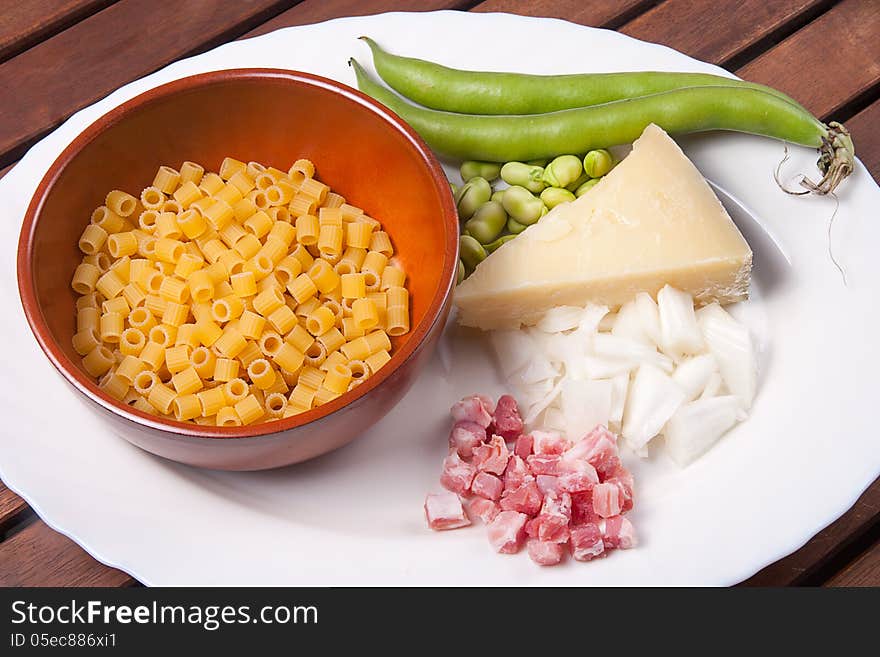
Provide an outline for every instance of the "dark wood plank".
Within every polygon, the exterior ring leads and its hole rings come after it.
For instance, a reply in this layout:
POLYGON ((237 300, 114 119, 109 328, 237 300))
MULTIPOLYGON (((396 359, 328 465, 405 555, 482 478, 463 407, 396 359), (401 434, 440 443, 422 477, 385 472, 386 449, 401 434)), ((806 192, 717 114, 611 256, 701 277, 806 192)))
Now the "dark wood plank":
POLYGON ((66 28, 84 18, 112 4, 116 0, 1 0, 0 5, 0 62, 30 47, 41 40, 66 28))
POLYGON ((725 8, 720 8, 717 0, 667 0, 621 27, 620 31, 637 38, 667 45, 698 59, 718 64, 725 63, 762 40, 774 34, 804 14, 830 4, 829 0, 742 0, 725 8))
POLYGON ((0 532, 2 532, 8 527, 17 522, 21 515, 29 508, 26 502, 7 487, 0 481, 0 532))
POLYGON ((97 561, 69 539, 51 529, 41 521, 36 521, 0 544, 0 586, 110 586, 114 587, 129 586, 137 582, 124 572, 106 566, 97 561))
POLYGON ((747 586, 782 586, 802 583, 806 581, 827 562, 849 544, 866 533, 880 521, 880 480, 877 480, 867 489, 853 507, 836 521, 821 531, 798 551, 768 566, 743 583, 747 586))
POLYGON ((875 180, 880 181, 880 128, 880 99, 857 114, 846 122, 846 126, 850 129, 856 149, 856 153, 871 173, 875 180))
POLYGON ((207 0, 182 4, 176 0, 121 0, 115 4, 0 65, 0 89, 13 90, 0 105, 0 167, 18 158, 29 145, 75 111, 97 100, 116 88, 184 56, 218 44, 240 35, 292 5, 294 0, 241 0, 234 2, 207 0))
POLYGON ((865 92, 880 83, 880 5, 873 0, 844 0, 826 13, 748 64, 736 71, 742 78, 773 86, 791 95, 818 116, 827 119, 865 92))
POLYGON ((360 16, 395 11, 429 11, 447 9, 463 9, 473 4, 467 0, 375 0, 303 0, 299 4, 270 20, 248 33, 245 37, 258 36, 281 28, 315 23, 346 16, 360 16))
POLYGON ((474 7, 472 11, 485 12, 503 12, 531 16, 558 18, 588 26, 603 27, 615 27, 635 16, 641 11, 658 3, 642 0, 532 0, 526 3, 519 0, 486 0, 474 7))
POLYGON ((831 587, 880 587, 880 541, 866 551, 858 558, 827 581, 825 585, 831 587))

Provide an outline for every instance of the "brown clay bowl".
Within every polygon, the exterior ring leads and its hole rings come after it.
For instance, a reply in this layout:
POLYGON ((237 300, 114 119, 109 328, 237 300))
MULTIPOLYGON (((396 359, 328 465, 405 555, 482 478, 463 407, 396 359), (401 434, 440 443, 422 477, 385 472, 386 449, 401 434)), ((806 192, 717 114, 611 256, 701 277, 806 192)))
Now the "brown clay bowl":
POLYGON ((202 74, 175 81, 142 94, 111 111, 86 129, 54 162, 40 184, 27 211, 20 238, 17 267, 20 292, 27 320, 43 351, 66 380, 106 419, 117 434, 147 451, 183 463, 216 469, 249 470, 272 468, 306 460, 345 445, 386 414, 399 401, 430 357, 449 313, 457 267, 457 219, 448 184, 441 167, 423 141, 395 114, 354 89, 330 80, 303 73, 269 69, 239 69, 202 74), (76 243, 92 212, 112 188, 136 193, 149 183, 159 165, 179 166, 185 160, 195 161, 216 172, 224 156, 257 161, 286 170, 295 159, 305 157, 316 163, 318 177, 347 199, 381 221, 406 269, 411 299, 411 332, 394 340, 392 360, 357 388, 318 408, 284 420, 241 427, 205 427, 147 415, 106 395, 81 368, 80 359, 70 344, 75 327, 75 297, 69 281, 81 257, 76 243))

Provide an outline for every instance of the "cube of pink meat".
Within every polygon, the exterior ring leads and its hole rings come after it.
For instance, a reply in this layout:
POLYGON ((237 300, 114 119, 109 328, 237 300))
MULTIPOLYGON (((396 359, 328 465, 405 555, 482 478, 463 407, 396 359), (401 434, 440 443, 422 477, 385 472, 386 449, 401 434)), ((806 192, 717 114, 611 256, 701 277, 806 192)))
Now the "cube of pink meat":
POLYGON ((559 477, 548 475, 538 475, 535 479, 537 487, 542 494, 546 496, 549 493, 557 493, 559 490, 559 477))
POLYGON ((500 503, 501 508, 506 511, 514 511, 526 514, 528 516, 534 516, 540 511, 543 500, 543 498, 535 482, 531 481, 523 484, 518 488, 514 490, 506 489, 503 494, 500 503))
POLYGON ((527 464, 533 475, 551 475, 555 476, 559 474, 559 467, 560 457, 557 455, 543 455, 533 454, 526 459, 527 464))
POLYGON ((509 460, 504 473, 504 484, 505 490, 514 490, 526 483, 535 480, 526 463, 520 456, 514 455, 509 460))
POLYGON ((631 510, 633 506, 634 494, 634 480, 632 475, 624 466, 619 465, 610 475, 605 481, 617 485, 621 492, 622 505, 621 509, 621 513, 631 510))
POLYGON ((436 494, 428 494, 425 501, 424 508, 425 514, 429 527, 434 530, 445 530, 463 527, 471 524, 470 519, 466 516, 459 497, 453 492, 443 492, 436 494))
POLYGON ((588 523, 574 526, 570 529, 571 552, 574 559, 580 561, 588 561, 603 555, 605 548, 599 527, 594 523, 588 523))
POLYGON ((596 514, 593 508, 592 493, 592 488, 585 491, 571 493, 572 503, 572 523, 576 525, 598 522, 599 518, 596 514))
POLYGON ((560 489, 569 493, 582 492, 588 490, 594 485, 599 482, 599 477, 594 467, 587 462, 582 460, 568 461, 564 459, 559 462, 559 469, 558 484, 560 489))
POLYGON ((572 514, 572 502, 569 493, 549 494, 545 496, 540 512, 534 520, 534 529, 536 537, 542 541, 565 543, 569 537, 569 525, 572 514))
POLYGON ((615 549, 613 548, 627 549, 635 547, 638 543, 634 528, 630 521, 626 518, 622 516, 614 516, 604 520, 599 525, 602 535, 605 549, 615 549))
POLYGON ((527 543, 527 550, 530 557, 536 564, 544 566, 556 565, 561 562, 564 554, 564 544, 551 542, 542 541, 532 538, 527 543))
POLYGON ((514 449, 514 453, 521 458, 524 459, 531 455, 533 450, 533 438, 531 434, 521 434, 516 440, 514 449))
POLYGON ((500 500, 503 491, 504 485, 500 478, 487 472, 478 472, 473 480, 470 491, 474 494, 490 500, 500 500))
POLYGON ((592 490, 593 508, 596 514, 603 518, 607 518, 621 514, 622 504, 622 494, 620 488, 614 483, 601 483, 593 486, 592 490))
POLYGON ((451 415, 457 422, 464 421, 474 422, 485 429, 491 424, 493 410, 491 400, 483 396, 477 395, 473 395, 462 399, 454 404, 451 409, 451 415))
POLYGON ((473 465, 462 460, 457 452, 453 452, 444 459, 442 474, 441 473, 440 482, 444 487, 453 492, 459 494, 467 494, 470 488, 477 471, 473 465))
POLYGON ((450 433, 449 440, 450 448, 455 449, 460 456, 466 459, 472 457, 473 449, 483 443, 486 439, 486 432, 485 428, 475 422, 465 421, 458 421, 453 427, 450 433))
POLYGON ((511 554, 518 552, 525 539, 525 524, 528 518, 525 514, 514 511, 505 510, 500 512, 488 525, 487 532, 490 543, 498 553, 511 554))
POLYGON ((533 453, 540 455, 561 455, 571 447, 571 443, 560 432, 554 431, 536 430, 531 433, 533 440, 533 453))
POLYGON ((493 414, 492 425, 494 433, 501 436, 507 440, 514 440, 519 436, 523 429, 523 424, 516 401, 511 395, 504 395, 499 399, 493 414))
POLYGON ((471 517, 479 518, 483 523, 487 524, 493 520, 500 512, 500 508, 496 502, 481 497, 477 497, 470 500, 468 506, 468 511, 471 517))
POLYGON ((502 475, 506 469, 510 455, 506 443, 502 437, 494 434, 491 439, 486 443, 476 447, 473 450, 474 464, 478 470, 493 473, 491 474, 502 475))
POLYGON ((597 471, 601 479, 620 465, 615 435, 600 424, 586 436, 563 454, 563 459, 569 461, 584 460, 591 464, 597 471))

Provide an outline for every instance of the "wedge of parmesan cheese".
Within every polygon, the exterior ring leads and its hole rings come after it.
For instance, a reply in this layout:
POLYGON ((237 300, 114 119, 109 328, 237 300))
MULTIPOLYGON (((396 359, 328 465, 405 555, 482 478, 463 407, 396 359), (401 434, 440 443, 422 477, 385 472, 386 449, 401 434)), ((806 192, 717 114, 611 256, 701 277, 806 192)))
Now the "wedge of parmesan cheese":
POLYGON ((456 290, 459 323, 484 329, 509 328, 534 324, 550 308, 563 305, 582 306, 591 303, 617 308, 643 291, 655 296, 666 283, 691 294, 698 305, 717 301, 723 304, 744 300, 748 295, 752 256, 749 246, 699 171, 663 129, 651 124, 633 145, 632 152, 588 193, 572 203, 561 205, 488 257, 456 290))

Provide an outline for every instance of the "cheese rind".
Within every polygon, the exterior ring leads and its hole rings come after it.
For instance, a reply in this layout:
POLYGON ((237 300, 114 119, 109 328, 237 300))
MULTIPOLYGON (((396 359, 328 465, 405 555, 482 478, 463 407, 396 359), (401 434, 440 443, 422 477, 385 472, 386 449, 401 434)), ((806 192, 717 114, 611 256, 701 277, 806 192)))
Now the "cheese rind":
POLYGON ((584 196, 571 203, 559 205, 538 222, 494 252, 456 290, 459 323, 484 329, 509 328, 536 323, 548 308, 563 305, 602 304, 614 308, 632 299, 640 291, 655 295, 666 284, 691 293, 698 305, 717 301, 723 304, 744 300, 748 295, 752 256, 751 249, 707 183, 677 145, 661 128, 650 124, 633 146, 632 152, 584 196))

